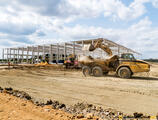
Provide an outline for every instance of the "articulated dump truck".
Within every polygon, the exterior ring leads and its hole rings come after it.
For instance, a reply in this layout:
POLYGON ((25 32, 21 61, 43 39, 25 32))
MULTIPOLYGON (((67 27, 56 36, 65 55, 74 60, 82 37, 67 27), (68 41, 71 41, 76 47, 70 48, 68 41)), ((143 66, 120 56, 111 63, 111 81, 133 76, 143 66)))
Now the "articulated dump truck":
POLYGON ((80 63, 82 67, 82 71, 85 76, 94 75, 92 76, 99 77, 107 74, 111 71, 117 72, 116 73, 117 75, 122 78, 131 78, 131 77, 134 73, 143 72, 149 72, 150 70, 150 64, 144 61, 140 60, 136 60, 132 53, 125 53, 120 56, 122 57, 120 57, 117 55, 112 55, 112 52, 110 48, 106 45, 102 43, 102 40, 98 39, 98 41, 93 45, 91 44, 88 48, 89 51, 93 51, 97 48, 100 48, 107 53, 110 57, 110 58, 105 60, 99 59, 95 59, 89 56, 83 56, 79 58, 79 63, 80 63))

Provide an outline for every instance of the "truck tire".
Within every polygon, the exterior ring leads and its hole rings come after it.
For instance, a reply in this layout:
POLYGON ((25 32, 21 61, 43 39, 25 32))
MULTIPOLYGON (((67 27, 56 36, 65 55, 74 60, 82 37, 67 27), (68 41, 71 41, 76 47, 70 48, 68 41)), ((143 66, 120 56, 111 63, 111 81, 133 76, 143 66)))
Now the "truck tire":
POLYGON ((82 72, 84 76, 90 76, 91 75, 91 71, 90 67, 86 66, 83 66, 82 68, 82 72))
POLYGON ((103 71, 101 67, 97 66, 93 68, 92 71, 92 72, 95 77, 99 77, 103 76, 103 71))
POLYGON ((132 72, 131 74, 131 70, 127 67, 121 67, 118 71, 118 73, 119 77, 124 78, 131 78, 132 72))

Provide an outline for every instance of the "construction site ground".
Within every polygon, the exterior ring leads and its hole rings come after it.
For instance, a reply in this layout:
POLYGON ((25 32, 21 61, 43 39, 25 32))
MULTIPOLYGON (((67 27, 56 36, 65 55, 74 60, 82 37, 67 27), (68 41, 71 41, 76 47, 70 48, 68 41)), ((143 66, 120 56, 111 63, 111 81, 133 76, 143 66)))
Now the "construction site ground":
MULTIPOLYGON (((74 104, 78 102, 85 102, 107 108, 111 108, 119 110, 125 113, 131 114, 135 112, 141 112, 145 114, 154 115, 158 114, 158 101, 157 103, 158 97, 158 64, 152 62, 151 70, 150 74, 144 73, 140 73, 136 75, 130 79, 122 79, 115 76, 112 72, 110 75, 102 77, 91 77, 93 76, 87 77, 83 76, 81 70, 68 70, 54 69, 50 67, 48 69, 32 67, 31 68, 15 69, 0 69, 0 87, 11 87, 14 89, 21 90, 26 92, 32 96, 34 100, 41 101, 45 101, 50 99, 59 101, 68 105, 74 104)), ((5 100, 8 101, 8 96, 4 96, 0 95, 0 99, 5 105, 5 100)), ((1 112, 2 104, 0 104, 0 115, 4 113, 1 112)), ((13 107, 12 103, 9 103, 8 106, 13 107)), ((7 109, 13 109, 9 108, 7 109)))

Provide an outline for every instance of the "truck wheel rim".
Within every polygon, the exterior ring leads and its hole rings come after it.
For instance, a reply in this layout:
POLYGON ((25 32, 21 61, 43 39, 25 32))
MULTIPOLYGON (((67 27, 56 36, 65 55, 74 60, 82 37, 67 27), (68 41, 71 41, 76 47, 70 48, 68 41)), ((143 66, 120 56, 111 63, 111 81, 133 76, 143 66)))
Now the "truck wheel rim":
POLYGON ((122 70, 121 72, 121 76, 124 77, 127 75, 127 74, 126 70, 122 70))
POLYGON ((99 74, 99 70, 94 70, 94 74, 97 75, 99 74))

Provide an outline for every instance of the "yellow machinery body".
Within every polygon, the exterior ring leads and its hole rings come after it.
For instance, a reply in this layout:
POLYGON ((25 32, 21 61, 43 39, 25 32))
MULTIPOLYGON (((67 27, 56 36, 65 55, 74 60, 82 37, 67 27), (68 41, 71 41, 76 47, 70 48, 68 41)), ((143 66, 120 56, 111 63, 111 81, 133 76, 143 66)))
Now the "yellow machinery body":
POLYGON ((132 73, 145 72, 149 72, 150 71, 150 67, 149 63, 148 63, 144 61, 138 60, 132 61, 134 60, 131 60, 127 61, 120 61, 120 65, 118 66, 116 71, 120 70, 119 69, 119 68, 124 67, 128 67, 131 71, 132 73))
POLYGON ((83 73, 84 75, 88 74, 92 74, 94 76, 98 77, 104 75, 102 74, 107 74, 108 72, 113 71, 117 73, 117 75, 123 78, 130 78, 134 73, 143 72, 149 72, 150 70, 150 64, 144 61, 135 59, 133 55, 130 53, 126 53, 122 55, 124 56, 128 56, 128 59, 123 57, 119 58, 119 56, 115 55, 109 59, 106 60, 92 59, 90 61, 86 62, 79 62, 84 66, 82 67, 83 73))

